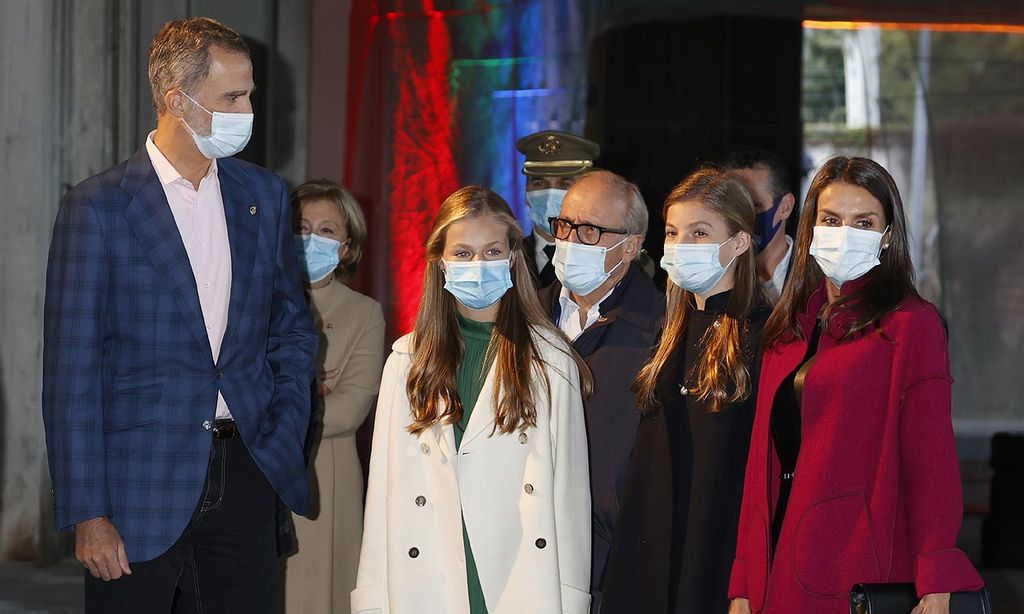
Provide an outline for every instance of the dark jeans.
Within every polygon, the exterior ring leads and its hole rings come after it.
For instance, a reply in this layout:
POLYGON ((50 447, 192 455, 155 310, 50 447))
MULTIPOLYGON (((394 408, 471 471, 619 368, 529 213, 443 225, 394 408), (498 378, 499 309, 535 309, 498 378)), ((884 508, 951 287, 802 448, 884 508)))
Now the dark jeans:
POLYGON ((87 614, 268 614, 273 611, 277 550, 275 517, 276 494, 253 460, 241 438, 214 440, 204 492, 196 511, 182 535, 170 549, 153 560, 130 564, 132 574, 106 583, 85 571, 85 610, 87 614))

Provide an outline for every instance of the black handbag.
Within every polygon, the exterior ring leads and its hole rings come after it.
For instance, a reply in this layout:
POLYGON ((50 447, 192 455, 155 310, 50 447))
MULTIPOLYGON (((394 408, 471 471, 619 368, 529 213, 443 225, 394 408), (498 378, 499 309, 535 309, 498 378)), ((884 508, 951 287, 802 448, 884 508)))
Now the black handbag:
MULTIPOLYGON (((919 602, 914 583, 879 583, 877 584, 856 584, 851 591, 850 614, 909 614, 919 602)), ((992 614, 989 591, 984 587, 976 591, 951 593, 950 614, 992 614)))

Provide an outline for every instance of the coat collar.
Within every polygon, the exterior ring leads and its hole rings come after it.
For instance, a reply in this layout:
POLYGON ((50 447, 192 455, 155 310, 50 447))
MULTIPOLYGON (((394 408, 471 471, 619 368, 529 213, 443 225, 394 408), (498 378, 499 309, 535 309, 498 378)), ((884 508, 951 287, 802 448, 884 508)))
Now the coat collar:
POLYGON ((703 313, 710 315, 718 315, 727 312, 732 290, 727 290, 706 298, 703 313))
MULTIPOLYGON (((462 448, 483 434, 489 434, 494 425, 495 411, 492 401, 496 384, 496 372, 497 364, 495 360, 491 365, 474 407, 462 441, 462 448)), ((457 452, 454 436, 453 425, 446 423, 438 423, 430 427, 429 431, 446 456, 450 458, 455 457, 457 452)), ((411 356, 412 350, 412 332, 396 340, 392 345, 393 352, 411 356)), ((544 342, 535 336, 535 343, 544 342)))
MULTIPOLYGON (((805 310, 796 316, 798 322, 806 337, 810 335, 814 328, 816 320, 827 302, 827 281, 823 278, 818 287, 809 297, 805 310)), ((840 310, 831 318, 827 331, 830 336, 836 339, 841 338, 853 323, 856 317, 856 313, 847 307, 840 310)), ((847 282, 840 289, 840 296, 844 297, 856 293, 870 284, 874 276, 872 271, 857 279, 847 282)))
MULTIPOLYGON (((642 330, 649 330, 653 328, 660 328, 660 315, 663 311, 650 304, 651 298, 660 296, 653 283, 635 262, 630 264, 628 271, 608 296, 602 302, 599 308, 602 319, 591 328, 595 328, 600 325, 606 325, 621 319, 642 330)), ((553 284, 541 291, 541 301, 546 307, 554 322, 558 322, 561 310, 558 298, 562 290, 562 284, 556 280, 553 284)))
MULTIPOLYGON (((494 427, 495 409, 492 402, 495 383, 496 365, 492 364, 474 407, 461 442, 461 449, 465 449, 471 442, 483 434, 489 434, 494 427)), ((454 428, 453 424, 439 422, 430 427, 429 431, 439 449, 447 458, 452 459, 457 458, 458 452, 454 435, 454 428)))
MULTIPOLYGON (((470 416, 460 447, 464 448, 483 433, 490 433, 494 426, 495 408, 492 402, 495 386, 496 370, 497 364, 495 359, 489 368, 488 373, 470 416)), ((444 425, 447 431, 452 432, 454 427, 450 425, 444 425)), ((452 442, 455 436, 452 434, 452 442)))

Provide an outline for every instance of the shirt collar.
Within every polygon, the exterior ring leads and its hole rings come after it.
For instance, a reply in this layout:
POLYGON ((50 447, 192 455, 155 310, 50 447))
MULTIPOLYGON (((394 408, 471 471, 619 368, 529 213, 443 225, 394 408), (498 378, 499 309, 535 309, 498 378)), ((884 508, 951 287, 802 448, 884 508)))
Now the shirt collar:
POLYGON ((793 252, 793 239, 788 235, 784 235, 787 243, 787 250, 782 260, 780 261, 772 275, 772 284, 777 291, 781 292, 783 286, 785 282, 793 252))
MULTIPOLYGON (((579 310, 579 305, 574 301, 569 290, 563 286, 562 287, 559 296, 559 303, 563 314, 566 310, 570 305, 576 309, 574 310, 579 310)), ((620 282, 614 286, 591 307, 588 313, 595 312, 595 310, 599 312, 601 304, 610 296, 621 283, 621 279, 620 282)))
MULTIPOLYGON (((156 131, 154 130, 147 135, 146 145, 146 149, 152 163, 155 171, 162 185, 166 186, 180 180, 190 184, 187 180, 186 181, 154 143, 153 137, 156 131)), ((208 172, 204 178, 208 178, 217 175, 217 162, 214 158, 211 162, 208 172)))

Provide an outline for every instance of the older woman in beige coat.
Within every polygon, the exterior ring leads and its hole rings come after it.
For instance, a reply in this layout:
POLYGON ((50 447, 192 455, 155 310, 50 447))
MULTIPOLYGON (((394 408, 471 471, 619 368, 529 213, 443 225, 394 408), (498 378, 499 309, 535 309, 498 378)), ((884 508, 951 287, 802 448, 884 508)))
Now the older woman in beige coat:
POLYGON ((310 303, 321 335, 319 354, 319 403, 313 416, 310 471, 313 518, 294 517, 298 551, 286 562, 285 603, 287 614, 346 614, 350 611, 349 594, 355 585, 362 531, 363 475, 357 454, 355 435, 373 406, 379 389, 383 362, 385 328, 381 307, 376 301, 347 287, 344 282, 352 276, 367 235, 363 215, 353 196, 337 184, 322 179, 301 185, 292 194, 297 233, 296 241, 309 285, 310 303))

